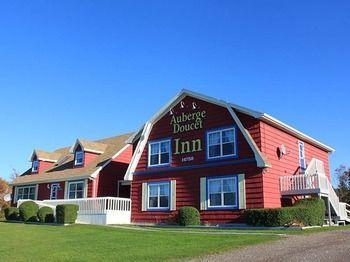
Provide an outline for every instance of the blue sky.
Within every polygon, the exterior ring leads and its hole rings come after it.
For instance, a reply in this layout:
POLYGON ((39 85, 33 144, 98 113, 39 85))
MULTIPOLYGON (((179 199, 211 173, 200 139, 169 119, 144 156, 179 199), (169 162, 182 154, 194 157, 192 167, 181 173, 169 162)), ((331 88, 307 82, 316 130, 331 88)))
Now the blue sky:
POLYGON ((0 176, 7 178, 13 168, 23 172, 30 165, 28 159, 34 147, 49 150, 72 144, 76 138, 96 139, 135 130, 183 87, 266 112, 337 149, 331 158, 333 171, 339 164, 349 164, 350 133, 349 108, 350 60, 350 1, 344 1, 176 1, 69 1, 9 1, 0 3, 0 146, 0 176))

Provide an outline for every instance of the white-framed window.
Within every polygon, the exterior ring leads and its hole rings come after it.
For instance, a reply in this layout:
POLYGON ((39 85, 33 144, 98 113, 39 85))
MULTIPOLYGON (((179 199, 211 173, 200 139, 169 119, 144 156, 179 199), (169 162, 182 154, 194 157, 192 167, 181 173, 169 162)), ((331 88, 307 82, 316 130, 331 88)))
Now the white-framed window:
POLYGON ((170 207, 170 182, 151 182, 153 183, 148 183, 148 195, 147 193, 148 199, 148 203, 147 208, 151 210, 154 209, 169 209, 170 207))
POLYGON ((170 164, 171 154, 171 150, 170 146, 171 141, 169 140, 161 140, 163 141, 159 141, 149 142, 148 155, 148 166, 157 166, 168 165, 170 164))
POLYGON ((56 200, 58 197, 58 191, 60 187, 59 184, 51 184, 50 199, 51 200, 56 200))
POLYGON ((236 131, 234 127, 230 127, 232 128, 228 128, 219 130, 211 131, 207 133, 207 157, 208 159, 212 159, 232 156, 236 156, 237 152, 236 145, 236 131))
POLYGON ((32 172, 34 173, 38 172, 39 168, 39 161, 38 160, 34 160, 32 163, 32 172))
POLYGON ((73 199, 84 198, 84 181, 75 181, 73 182, 69 182, 68 185, 68 197, 69 199, 73 199))
POLYGON ((36 186, 22 186, 17 188, 17 201, 21 199, 28 199, 35 200, 36 198, 36 186))
POLYGON ((306 165, 305 150, 305 146, 303 142, 301 141, 298 142, 299 157, 299 161, 300 167, 302 170, 306 169, 306 165))
POLYGON ((229 176, 231 177, 212 178, 208 178, 207 181, 208 193, 207 191, 208 208, 234 208, 238 206, 237 177, 235 176, 229 176))
POLYGON ((82 151, 76 151, 75 154, 75 165, 83 165, 84 163, 84 152, 82 151))

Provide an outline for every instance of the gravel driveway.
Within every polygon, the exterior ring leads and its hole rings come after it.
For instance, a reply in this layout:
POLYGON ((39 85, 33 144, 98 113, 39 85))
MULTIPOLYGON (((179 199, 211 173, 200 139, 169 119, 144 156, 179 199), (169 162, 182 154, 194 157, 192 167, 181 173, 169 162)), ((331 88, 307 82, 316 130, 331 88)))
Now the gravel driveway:
POLYGON ((238 249, 220 254, 212 255, 196 259, 191 261, 254 261, 330 261, 334 262, 341 261, 350 261, 350 230, 336 230, 327 232, 317 233, 306 235, 297 235, 289 236, 278 241, 238 249))

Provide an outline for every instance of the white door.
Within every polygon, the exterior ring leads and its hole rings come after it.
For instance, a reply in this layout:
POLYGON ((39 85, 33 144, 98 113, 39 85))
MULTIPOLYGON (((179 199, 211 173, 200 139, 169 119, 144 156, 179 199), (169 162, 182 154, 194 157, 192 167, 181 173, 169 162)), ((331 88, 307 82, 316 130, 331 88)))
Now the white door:
POLYGON ((58 194, 59 184, 52 184, 51 186, 50 199, 52 200, 56 200, 58 196, 58 194))

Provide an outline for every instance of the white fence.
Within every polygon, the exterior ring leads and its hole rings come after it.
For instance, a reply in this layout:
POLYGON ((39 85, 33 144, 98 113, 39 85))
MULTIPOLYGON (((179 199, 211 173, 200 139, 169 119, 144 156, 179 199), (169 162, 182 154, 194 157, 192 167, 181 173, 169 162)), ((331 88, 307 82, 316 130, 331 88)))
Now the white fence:
MULTIPOLYGON (((74 204, 79 206, 78 216, 76 223, 87 224, 97 224, 101 225, 114 224, 130 224, 131 218, 131 200, 126 198, 106 197, 99 198, 94 198, 72 199, 51 200, 35 201, 40 207, 45 206, 49 206, 55 210, 56 206, 62 204, 74 204)), ((29 200, 19 200, 17 206, 24 202, 29 200)))

